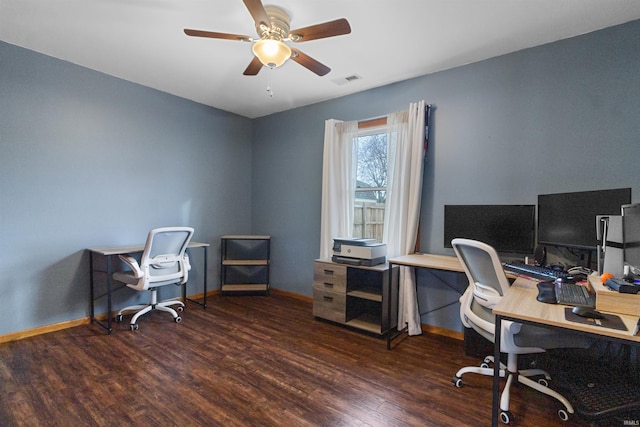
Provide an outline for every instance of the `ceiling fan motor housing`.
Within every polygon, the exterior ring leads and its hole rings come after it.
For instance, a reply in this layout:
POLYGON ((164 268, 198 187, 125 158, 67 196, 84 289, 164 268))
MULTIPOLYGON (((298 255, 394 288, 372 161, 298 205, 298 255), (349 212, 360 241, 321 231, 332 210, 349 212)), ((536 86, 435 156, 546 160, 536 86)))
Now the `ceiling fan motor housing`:
POLYGON ((271 29, 261 23, 259 23, 256 27, 257 32, 261 39, 271 39, 281 41, 287 38, 290 30, 290 17, 283 9, 273 6, 265 6, 265 9, 270 19, 271 29))

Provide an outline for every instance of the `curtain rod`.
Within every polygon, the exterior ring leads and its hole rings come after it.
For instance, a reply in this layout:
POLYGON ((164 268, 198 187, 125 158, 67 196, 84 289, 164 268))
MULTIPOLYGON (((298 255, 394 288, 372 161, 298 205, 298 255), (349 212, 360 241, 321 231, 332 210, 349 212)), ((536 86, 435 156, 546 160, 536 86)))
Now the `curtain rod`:
MULTIPOLYGON (((358 129, 365 129, 379 126, 383 126, 387 124, 387 116, 372 118, 358 121, 358 129)), ((431 104, 425 104, 425 122, 428 123, 428 116, 430 112, 431 104)))
POLYGON ((387 117, 385 116, 386 117, 381 117, 377 118, 369 119, 363 121, 359 121, 358 124, 358 129, 365 129, 373 127, 382 126, 386 125, 387 123, 387 117))

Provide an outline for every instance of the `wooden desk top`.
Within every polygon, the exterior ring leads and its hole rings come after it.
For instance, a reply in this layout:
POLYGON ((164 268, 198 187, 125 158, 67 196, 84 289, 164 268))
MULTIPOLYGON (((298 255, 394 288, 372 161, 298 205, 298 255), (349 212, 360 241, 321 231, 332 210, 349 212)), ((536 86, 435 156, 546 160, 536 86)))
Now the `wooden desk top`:
POLYGON ((394 258, 388 260, 389 263, 407 266, 428 268, 452 271, 457 272, 465 272, 457 257, 443 255, 425 254, 410 254, 394 258))
POLYGON ((548 325, 557 326, 574 330, 582 331, 604 336, 632 341, 640 342, 640 336, 632 336, 639 317, 615 313, 610 314, 615 314, 621 318, 628 330, 622 331, 599 326, 567 321, 564 316, 564 305, 558 305, 543 303, 536 300, 537 292, 536 281, 531 280, 520 277, 513 284, 505 295, 493 310, 495 314, 513 319, 520 319, 548 325))
MULTIPOLYGON (((98 247, 90 248, 86 249, 88 250, 105 256, 112 255, 117 255, 130 253, 141 252, 144 250, 144 244, 137 245, 117 246, 98 247)), ((188 248, 206 247, 210 246, 208 243, 194 242, 193 241, 189 243, 188 248)))

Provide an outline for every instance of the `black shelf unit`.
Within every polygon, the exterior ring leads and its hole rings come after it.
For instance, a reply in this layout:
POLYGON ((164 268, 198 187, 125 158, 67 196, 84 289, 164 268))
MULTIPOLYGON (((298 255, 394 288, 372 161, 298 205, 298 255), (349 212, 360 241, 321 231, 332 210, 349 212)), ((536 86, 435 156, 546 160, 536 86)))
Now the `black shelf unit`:
POLYGON ((220 292, 224 294, 258 293, 265 294, 269 293, 270 245, 271 236, 259 235, 227 235, 221 237, 220 292))

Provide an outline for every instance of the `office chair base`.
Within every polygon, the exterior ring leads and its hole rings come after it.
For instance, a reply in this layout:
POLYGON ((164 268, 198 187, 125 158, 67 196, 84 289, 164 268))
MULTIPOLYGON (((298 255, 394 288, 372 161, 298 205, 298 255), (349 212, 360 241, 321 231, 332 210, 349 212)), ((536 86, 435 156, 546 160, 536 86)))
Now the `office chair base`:
POLYGON ((516 372, 507 372, 507 379, 500 400, 500 418, 503 424, 509 424, 513 419, 513 415, 509 410, 510 394, 511 386, 514 381, 529 387, 546 395, 555 398, 565 407, 558 410, 558 416, 563 421, 568 421, 569 414, 573 414, 574 410, 570 402, 563 396, 559 393, 551 389, 547 385, 547 380, 551 378, 545 372, 538 369, 532 369, 530 370, 524 370, 516 372), (545 377, 536 381, 523 374, 526 373, 538 375, 541 371, 545 377))
MULTIPOLYGON (((564 421, 568 420, 569 414, 573 414, 574 410, 570 402, 562 395, 548 387, 548 382, 551 378, 547 372, 541 369, 524 369, 514 372, 510 371, 506 365, 500 362, 499 375, 502 379, 506 377, 506 383, 500 398, 500 419, 503 424, 510 424, 513 420, 513 415, 509 410, 510 392, 511 386, 514 381, 520 383, 558 400, 564 407, 558 411, 559 418, 564 421), (536 381, 531 377, 541 377, 536 381)), ((469 366, 460 369, 452 379, 452 383, 459 388, 463 386, 462 376, 467 373, 473 373, 488 376, 493 376, 494 372, 494 368, 490 365, 493 361, 493 357, 487 356, 479 366, 469 366)), ((513 368, 517 363, 517 357, 511 356, 508 364, 513 368)))
POLYGON ((152 304, 136 305, 123 308, 119 312, 116 317, 116 321, 120 323, 123 321, 123 313, 129 311, 136 311, 136 312, 130 321, 130 330, 137 330, 138 326, 137 321, 139 317, 153 310, 164 311, 169 313, 173 316, 175 323, 180 323, 182 319, 177 312, 182 312, 184 309, 184 303, 176 300, 171 300, 152 304), (171 308, 172 305, 179 305, 176 309, 171 308))

